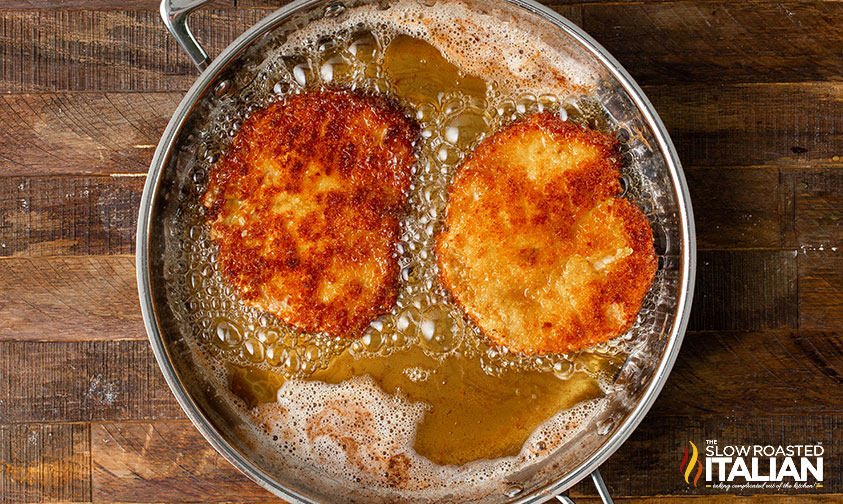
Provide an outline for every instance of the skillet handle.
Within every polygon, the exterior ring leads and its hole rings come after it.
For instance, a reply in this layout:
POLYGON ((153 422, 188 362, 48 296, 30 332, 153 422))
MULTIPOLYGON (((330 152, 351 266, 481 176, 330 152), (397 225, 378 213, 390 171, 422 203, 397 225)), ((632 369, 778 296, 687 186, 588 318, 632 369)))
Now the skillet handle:
MULTIPOLYGON (((603 504, 614 504, 613 500, 599 471, 596 469, 590 474, 603 504)), ((564 495, 560 495, 555 498, 563 504, 575 504, 573 500, 569 497, 564 495)))
POLYGON ((211 59, 195 38, 187 24, 187 20, 192 11, 201 6, 210 2, 212 0, 162 0, 160 6, 160 14, 167 28, 198 69, 202 72, 209 64, 211 59))

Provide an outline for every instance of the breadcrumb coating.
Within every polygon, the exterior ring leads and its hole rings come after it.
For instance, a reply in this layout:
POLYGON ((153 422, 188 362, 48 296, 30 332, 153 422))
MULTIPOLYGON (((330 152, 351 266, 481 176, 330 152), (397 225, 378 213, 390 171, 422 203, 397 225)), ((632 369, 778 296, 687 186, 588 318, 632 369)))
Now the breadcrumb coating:
POLYGON ((480 143, 459 169, 450 189, 447 212, 443 227, 437 236, 436 249, 440 280, 469 317, 495 343, 526 354, 565 353, 593 346, 622 334, 631 326, 651 285, 657 266, 651 229, 644 213, 630 201, 620 196, 620 165, 617 142, 610 136, 563 120, 557 115, 544 112, 513 123, 480 143))
POLYGON ((400 220, 407 198, 419 127, 383 97, 356 92, 330 89, 297 94, 253 114, 242 126, 229 149, 213 169, 203 201, 212 236, 218 248, 218 267, 224 277, 239 290, 243 300, 302 330, 346 337, 358 336, 371 321, 395 305, 398 269, 396 250, 400 220))

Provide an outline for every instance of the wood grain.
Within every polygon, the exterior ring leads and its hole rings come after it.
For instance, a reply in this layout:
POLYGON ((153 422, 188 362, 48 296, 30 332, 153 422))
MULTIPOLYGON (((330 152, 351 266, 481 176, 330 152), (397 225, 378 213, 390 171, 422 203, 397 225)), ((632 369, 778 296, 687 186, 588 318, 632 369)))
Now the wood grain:
POLYGON ((28 424, 0 425, 0 503, 61 502, 89 502, 91 498, 90 426, 79 424, 49 425, 28 424))
MULTIPOLYGON (((28 9, 78 9, 82 8, 95 10, 142 8, 157 8, 160 3, 156 0, 6 0, 2 8, 7 10, 28 9)), ((217 0, 211 4, 215 7, 239 7, 275 9, 287 3, 287 0, 217 0)), ((640 2, 640 0, 541 0, 540 3, 554 7, 567 7, 592 4, 611 4, 640 2)), ((662 2, 715 3, 723 3, 723 0, 649 0, 653 2, 662 2)), ((770 0, 731 0, 732 2, 759 3, 766 3, 770 0)), ((835 0, 816 0, 820 1, 837 1, 835 0)))
POLYGON ((35 257, 63 255, 101 255, 134 253, 138 212, 146 176, 135 177, 0 177, 0 257, 17 256, 35 257))
MULTIPOLYGON (((145 10, 38 10, 0 11, 0 92, 23 92, 68 90, 147 91, 186 90, 198 73, 164 27, 156 8, 145 10)), ((266 14, 264 9, 201 9, 192 16, 193 31, 211 55, 216 55, 227 45, 266 14)))
POLYGON ((809 163, 813 166, 826 165, 843 166, 843 84, 836 82, 725 85, 718 81, 710 84, 670 85, 644 86, 645 93, 651 100, 667 128, 677 148, 683 164, 688 167, 765 165, 804 166, 809 163))
POLYGON ((723 331, 688 333, 670 376, 652 409, 652 416, 685 415, 694 417, 699 415, 738 416, 762 414, 790 414, 843 413, 843 335, 839 332, 800 331, 727 332, 723 331))
POLYGON ((53 422, 76 422, 98 420, 139 420, 183 418, 183 414, 167 386, 158 368, 147 341, 75 342, 16 342, 0 341, 0 383, 5 384, 0 390, 0 423, 53 422))
POLYGON ((740 169, 697 168, 684 171, 691 197, 696 227, 697 245, 700 249, 713 248, 781 248, 786 217, 780 212, 786 195, 780 183, 779 170, 774 167, 740 169))
POLYGON ((596 4, 583 6, 583 28, 606 48, 642 83, 793 82, 811 80, 839 80, 843 74, 843 65, 837 49, 843 36, 843 28, 837 21, 843 13, 843 4, 830 2, 663 2, 596 4))
POLYGON ((798 319, 797 304, 797 268, 796 251, 712 251, 700 251, 698 259, 694 299, 690 317, 689 330, 749 331, 754 330, 797 328, 798 319))
POLYGON ((4 329, 0 333, 0 340, 32 340, 53 341, 67 340, 140 339, 146 336, 139 308, 133 256, 89 256, 85 257, 64 257, 0 259, 0 325, 4 329))
POLYGON ((180 93, 41 93, 17 95, 0 95, 0 120, 4 126, 0 130, 0 172, 4 175, 80 174, 145 173, 148 169, 154 150, 167 123, 182 97, 180 93))
POLYGON ((273 498, 271 494, 251 481, 225 461, 191 424, 183 422, 156 422, 150 423, 96 424, 92 426, 92 495, 95 502, 113 501, 124 502, 184 502, 267 501, 273 498))
MULTIPOLYGON (((646 86, 645 90, 665 123, 686 168, 697 168, 776 165, 788 167, 823 166, 843 167, 843 83, 802 83, 788 84, 646 86)), ((182 96, 180 92, 126 93, 79 93, 0 94, 0 121, 9 127, 0 128, 0 175, 100 174, 145 172, 159 138, 182 96)))
MULTIPOLYGON (((159 0, 5 0, 2 6, 3 10, 15 10, 22 9, 26 10, 37 9, 43 10, 48 9, 52 10, 65 9, 108 10, 141 9, 157 9, 160 4, 159 0)), ((215 0, 212 5, 216 7, 234 7, 238 5, 271 8, 276 8, 285 3, 285 0, 215 0)))
POLYGON ((806 250, 827 250, 843 248, 843 169, 827 169, 825 170, 802 170, 787 175, 791 178, 787 183, 792 184, 794 195, 795 229, 794 246, 806 250))
POLYGON ((799 269, 799 327, 805 329, 839 330, 843 325, 843 250, 835 246, 835 250, 820 251, 816 250, 804 250, 798 255, 799 269))
MULTIPOLYGON (((590 4, 579 6, 557 5, 556 9, 582 24, 585 30, 610 50, 643 83, 803 82, 809 80, 834 80, 843 77, 843 67, 835 48, 842 42, 843 29, 834 21, 843 14, 843 6, 836 2, 722 2, 658 2, 642 4, 590 4)), ((11 10, 1 13, 0 27, 0 91, 80 90, 141 91, 186 89, 196 75, 190 63, 163 28, 155 8, 115 10, 11 10)), ((212 56, 268 12, 260 8, 217 8, 198 10, 193 19, 194 31, 212 56)))

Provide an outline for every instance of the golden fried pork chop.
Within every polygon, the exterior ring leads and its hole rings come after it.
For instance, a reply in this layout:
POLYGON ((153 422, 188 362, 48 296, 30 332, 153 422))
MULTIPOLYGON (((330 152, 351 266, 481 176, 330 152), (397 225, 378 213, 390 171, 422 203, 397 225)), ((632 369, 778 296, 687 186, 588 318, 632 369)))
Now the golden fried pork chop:
POLYGON ((617 196, 621 191, 617 144, 612 137, 563 120, 555 114, 541 113, 508 126, 481 142, 460 168, 450 189, 445 225, 437 237, 436 249, 441 281, 464 310, 487 336, 502 346, 527 354, 563 353, 595 345, 622 334, 631 325, 650 286, 656 270, 652 231, 643 212, 627 199, 617 196))
POLYGON ((242 126, 229 149, 213 169, 203 201, 218 250, 218 267, 225 278, 239 290, 245 302, 274 314, 287 323, 309 332, 323 331, 335 336, 356 336, 375 318, 392 307, 396 298, 398 268, 396 250, 401 212, 406 202, 415 155, 414 145, 419 128, 382 97, 342 90, 321 90, 295 95, 252 115, 242 126))

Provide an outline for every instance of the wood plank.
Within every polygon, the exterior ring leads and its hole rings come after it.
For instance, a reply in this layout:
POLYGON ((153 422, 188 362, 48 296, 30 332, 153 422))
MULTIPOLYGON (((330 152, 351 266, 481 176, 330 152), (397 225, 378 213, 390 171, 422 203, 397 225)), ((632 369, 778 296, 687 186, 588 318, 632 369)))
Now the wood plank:
MULTIPOLYGON (((114 228, 115 220, 110 218, 108 231, 99 228, 96 215, 105 207, 117 212, 134 212, 139 196, 140 181, 124 182, 131 194, 122 188, 113 190, 110 183, 103 184, 97 179, 66 181, 60 179, 31 181, 11 178, 0 181, 0 255, 23 253, 27 255, 43 255, 47 253, 123 253, 132 251, 130 241, 124 237, 134 234, 128 213, 120 216, 118 228, 114 228), (86 209, 80 199, 98 197, 97 210, 86 209), (62 193, 70 196, 70 201, 59 202, 62 193), (94 230, 86 229, 86 225, 94 225, 94 230)), ((771 171, 755 168, 745 174, 705 168, 699 171, 691 166, 687 173, 698 216, 698 235, 701 247, 775 247, 777 225, 783 233, 789 215, 773 212, 773 198, 761 196, 775 186, 771 171)), ((838 244, 843 233, 843 219, 839 218, 842 194, 840 170, 828 169, 819 171, 801 170, 796 188, 800 227, 799 235, 789 240, 788 247, 798 247, 800 243, 838 244)), ((97 165, 89 165, 84 161, 78 164, 66 158, 54 159, 45 153, 45 159, 35 167, 11 164, 4 167, 6 172, 24 170, 44 171, 53 170, 82 172, 97 170, 97 165)), ((135 97, 132 101, 137 107, 140 97, 160 96, 156 94, 119 94, 115 97, 135 97)), ((9 140, 6 146, 10 153, 21 152, 19 144, 9 140)), ((59 97, 48 102, 59 110, 67 101, 59 97)), ((114 107, 106 118, 119 121, 118 107, 114 107)), ((146 160, 135 159, 136 169, 145 169, 146 160)), ((73 95, 79 100, 68 100, 81 107, 84 95, 73 95)), ((109 136, 114 139, 124 138, 117 130, 109 136)), ((104 157, 119 157, 120 145, 117 150, 104 157)), ((109 163, 104 166, 113 170, 121 169, 109 163)), ((107 101, 106 95, 99 95, 98 101, 107 101)), ((771 190, 774 195, 783 188, 777 188, 771 190)), ((17 125, 9 131, 21 131, 17 125)), ((44 139, 35 139, 33 145, 44 139)))
POLYGON ((0 177, 0 257, 19 256, 34 257, 64 255, 133 254, 140 201, 146 176, 135 177, 0 177))
MULTIPOLYGON (((101 10, 144 9, 156 9, 161 3, 157 0, 19 0, 5 0, 2 6, 3 10, 26 10, 37 9, 41 10, 74 9, 101 10)), ((217 0, 213 3, 213 7, 240 7, 276 9, 290 2, 283 0, 217 0)), ((544 0, 539 3, 560 5, 584 3, 580 0, 572 1, 568 0, 544 0)), ((591 3, 603 1, 608 3, 617 0, 590 0, 591 3)), ((676 1, 674 0, 659 0, 663 1, 676 1)))
POLYGON ((694 301, 691 312, 689 329, 703 331, 707 330, 744 331, 796 328, 798 319, 797 306, 797 264, 795 251, 757 251, 701 251, 698 256, 694 301))
MULTIPOLYGON (((555 7, 575 21, 581 21, 586 31, 608 48, 643 83, 803 82, 809 80, 837 80, 843 75, 843 66, 835 49, 843 38, 843 29, 835 21, 843 12, 843 6, 836 2, 801 2, 784 5, 777 2, 658 2, 642 4, 593 4, 555 7)), ((163 27, 154 8, 119 10, 7 10, 0 17, 0 92, 75 90, 146 91, 186 89, 195 77, 195 70, 163 27)), ((197 10, 192 25, 211 55, 217 55, 227 44, 269 12, 264 8, 218 8, 197 10)))
POLYGON ((606 48, 642 83, 799 82, 809 80, 839 80, 843 74, 843 65, 837 49, 843 36, 843 28, 837 21, 843 14, 843 4, 828 2, 723 2, 649 2, 622 4, 596 4, 583 6, 583 28, 606 48))
POLYGON ((734 248, 777 248, 781 247, 785 216, 780 211, 785 195, 779 183, 779 170, 774 167, 741 169, 705 168, 685 170, 685 174, 693 206, 698 247, 702 249, 709 248, 727 249, 734 248))
POLYGON ((5 10, 13 10, 22 9, 27 10, 34 9, 49 10, 62 9, 78 9, 82 8, 97 9, 111 8, 116 9, 139 8, 153 8, 159 3, 154 0, 113 0, 109 2, 96 2, 81 0, 5 0, 2 8, 5 10))
MULTIPOLYGON (((97 11, 81 10, 25 10, 0 12, 0 92, 25 92, 70 90, 149 91, 186 90, 198 73, 164 27, 157 10, 153 8, 146 10, 97 11)), ((201 9, 192 16, 193 31, 209 53, 215 55, 248 28, 267 14, 265 9, 224 9, 201 9)))
POLYGON ((79 174, 145 173, 148 169, 154 150, 167 123, 182 97, 181 93, 43 93, 18 95, 0 95, 0 120, 4 126, 0 131, 0 175, 32 175, 72 173, 79 174))
POLYGON ((843 83, 827 83, 725 85, 719 82, 708 85, 692 85, 645 86, 644 90, 664 122, 677 148, 683 164, 687 166, 807 165, 817 166, 823 164, 842 166, 843 152, 843 83))
POLYGON ((799 328, 806 329, 839 330, 843 325, 843 249, 836 247, 832 249, 823 251, 804 250, 798 255, 799 271, 799 328))
POLYGON ((59 502, 90 502, 91 496, 90 426, 78 424, 49 425, 31 424, 0 425, 0 503, 59 502))
POLYGON ((272 495, 244 476, 219 455, 191 424, 184 422, 156 422, 152 423, 96 424, 92 426, 92 494, 94 502, 239 502, 268 501, 273 499, 272 495))
POLYGON ((825 170, 802 170, 789 174, 794 193, 795 231, 795 247, 806 250, 830 250, 843 248, 843 169, 827 169, 825 170))
MULTIPOLYGON (((726 493, 744 496, 756 494, 807 494, 840 493, 843 488, 843 462, 838 455, 843 449, 843 438, 838 434, 843 426, 843 415, 771 416, 727 416, 715 418, 656 416, 650 413, 629 439, 600 469, 613 497, 671 495, 708 496, 726 493), (706 440, 717 440, 719 445, 770 444, 774 446, 793 444, 823 444, 825 450, 823 487, 812 489, 744 489, 732 487, 728 492, 714 488, 705 488, 702 477, 696 488, 686 483, 679 469, 684 447, 691 440, 699 449, 705 445, 706 440)), ((596 492, 589 479, 574 486, 571 496, 595 496, 596 492)))
MULTIPOLYGON (((805 83, 793 84, 646 86, 645 90, 666 124, 686 168, 700 168, 769 165, 843 167, 843 83, 805 83)), ((58 93, 0 95, 0 123, 10 126, 0 129, 0 175, 103 174, 146 171, 160 136, 182 96, 179 92, 145 93, 58 93)))
POLYGON ((695 416, 709 414, 723 416, 761 414, 790 414, 843 413, 843 404, 840 400, 843 395, 843 332, 813 332, 801 331, 730 332, 718 331, 687 334, 672 372, 653 408, 652 413, 657 416, 682 415, 695 416))
POLYGON ((0 423, 53 422, 70 422, 133 419, 139 420, 183 418, 183 413, 168 388, 159 370, 147 341, 77 342, 16 342, 0 341, 0 383, 5 384, 0 390, 0 423))
POLYGON ((0 340, 65 340, 144 339, 146 334, 140 314, 136 283, 134 256, 88 256, 86 257, 10 258, 0 260, 0 328, 0 340))
MULTIPOLYGON (((83 8, 91 10, 97 10, 139 8, 157 8, 160 3, 158 0, 6 0, 3 5, 3 10, 30 9, 78 9, 83 8)), ((284 0, 217 0, 213 3, 213 7, 242 7, 276 9, 288 2, 284 0)), ((636 2, 641 0, 539 0, 539 3, 555 7, 570 6, 576 6, 584 4, 611 4, 636 2)), ((720 2, 724 0, 649 0, 653 2, 683 2, 694 3, 720 2)), ((734 2, 756 2, 763 3, 769 0, 730 0, 734 2)), ((835 0, 818 0, 822 1, 837 1, 835 0)))
MULTIPOLYGON (((71 9, 104 10, 145 9, 157 9, 160 4, 160 0, 5 0, 2 6, 3 10, 30 10, 35 9, 44 10, 71 9)), ((273 4, 276 8, 284 3, 284 0, 254 0, 250 2, 245 2, 241 0, 217 0, 213 2, 213 7, 234 7, 238 5, 272 8, 273 4)))

